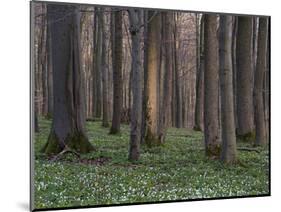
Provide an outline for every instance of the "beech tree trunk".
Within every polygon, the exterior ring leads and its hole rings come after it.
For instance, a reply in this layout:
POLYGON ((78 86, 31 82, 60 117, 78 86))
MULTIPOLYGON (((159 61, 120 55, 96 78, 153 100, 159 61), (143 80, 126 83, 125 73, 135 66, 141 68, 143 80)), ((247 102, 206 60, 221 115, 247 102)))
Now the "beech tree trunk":
POLYGON ((238 124, 237 129, 237 135, 242 139, 248 141, 253 141, 255 133, 254 131, 253 98, 253 51, 253 18, 248 16, 239 16, 238 19, 237 45, 236 48, 237 70, 236 86, 237 90, 236 94, 237 96, 237 120, 238 124))
POLYGON ((256 133, 255 145, 258 145, 265 146, 268 142, 266 135, 266 126, 264 113, 265 105, 264 107, 263 94, 263 87, 264 77, 266 72, 267 66, 267 48, 268 40, 267 42, 268 36, 268 18, 261 17, 259 20, 258 42, 257 57, 257 62, 255 75, 254 92, 255 117, 256 133))
POLYGON ((141 35, 140 31, 141 19, 141 10, 137 9, 129 9, 130 30, 132 42, 132 83, 131 85, 132 89, 133 101, 131 112, 131 120, 130 124, 131 130, 130 137, 129 160, 134 161, 138 160, 140 155, 141 126, 142 104, 142 84, 141 61, 141 35))
POLYGON ((94 60, 95 60, 94 64, 95 64, 94 78, 95 82, 94 84, 95 86, 94 103, 93 107, 94 111, 94 117, 99 118, 101 117, 102 100, 101 99, 101 81, 102 63, 102 51, 103 35, 102 28, 103 28, 101 19, 103 19, 103 12, 102 8, 98 8, 100 9, 97 9, 96 23, 97 21, 96 36, 97 36, 96 39, 95 56, 94 60))
POLYGON ((107 47, 106 45, 107 37, 105 29, 105 22, 104 17, 105 15, 103 14, 104 10, 102 7, 100 10, 99 23, 102 33, 102 47, 101 52, 102 50, 101 57, 101 64, 102 70, 101 68, 102 80, 102 94, 103 92, 102 103, 102 126, 105 127, 109 127, 109 121, 108 106, 109 108, 108 101, 108 75, 107 56, 107 47))
POLYGON ((218 118, 219 116, 218 112, 219 104, 218 106, 219 100, 219 67, 218 60, 219 62, 218 51, 217 23, 217 15, 208 15, 206 14, 204 19, 205 23, 204 36, 204 56, 205 54, 204 75, 204 130, 205 148, 207 156, 219 156, 220 152, 220 145, 219 122, 218 118))
POLYGON ((141 144, 144 144, 145 142, 146 130, 146 102, 147 96, 146 98, 147 90, 147 64, 148 66, 147 59, 148 56, 147 51, 147 36, 148 22, 147 24, 148 16, 148 11, 143 11, 143 26, 144 24, 143 37, 144 41, 143 42, 143 81, 142 102, 142 116, 141 139, 141 144))
POLYGON ((173 70, 172 55, 173 57, 172 51, 173 47, 172 42, 173 39, 172 34, 173 36, 172 29, 172 14, 167 12, 163 12, 164 20, 163 28, 165 29, 164 32, 165 52, 166 56, 165 61, 165 67, 164 84, 163 93, 164 91, 163 100, 163 104, 162 108, 163 108, 160 125, 159 134, 159 138, 161 143, 164 143, 167 129, 169 125, 171 115, 169 110, 170 110, 171 105, 172 101, 172 78, 173 70))
POLYGON ((221 116, 222 138, 222 143, 221 160, 226 163, 231 164, 235 163, 237 159, 236 141, 235 128, 234 109, 234 105, 233 98, 234 100, 233 89, 233 79, 232 48, 233 22, 232 16, 226 15, 220 15, 220 29, 219 48, 220 70, 220 75, 221 105, 221 116))
POLYGON ((146 123, 145 142, 148 146, 159 145, 158 135, 157 120, 158 116, 157 115, 157 107, 158 109, 157 100, 158 99, 157 88, 158 77, 159 61, 160 47, 158 43, 160 38, 160 28, 161 18, 160 14, 155 11, 149 11, 148 16, 149 24, 148 22, 147 43, 147 61, 146 59, 147 64, 145 70, 147 71, 146 76, 147 80, 145 84, 146 85, 145 92, 146 92, 145 97, 145 113, 146 123))
POLYGON ((198 35, 200 37, 198 38, 199 46, 197 48, 199 52, 198 56, 199 58, 198 63, 198 67, 196 79, 196 93, 195 112, 195 125, 194 130, 201 131, 205 130, 204 129, 203 113, 204 97, 204 86, 203 82, 204 78, 204 15, 202 15, 200 22, 199 28, 200 28, 198 35))
POLYGON ((182 120, 182 102, 181 87, 181 83, 179 70, 178 65, 178 54, 177 56, 178 48, 178 41, 177 32, 178 34, 177 25, 177 13, 175 13, 173 19, 174 24, 173 41, 173 47, 174 55, 173 53, 174 59, 173 57, 174 61, 175 77, 175 81, 172 82, 175 84, 176 100, 176 127, 181 129, 183 121, 182 120))
POLYGON ((110 130, 110 134, 116 134, 120 133, 121 114, 122 110, 122 84, 123 86, 122 77, 122 47, 123 49, 122 42, 122 11, 116 11, 114 15, 114 28, 115 26, 114 35, 115 33, 114 40, 114 50, 113 48, 114 53, 113 64, 114 64, 113 69, 113 112, 112 125, 110 130))
POLYGON ((53 113, 53 79, 52 62, 51 38, 50 28, 48 24, 47 29, 47 42, 46 46, 47 62, 47 78, 48 96, 48 102, 47 117, 50 118, 52 117, 53 113))
POLYGON ((42 151, 47 154, 56 154, 67 148, 69 148, 81 153, 86 153, 92 151, 93 147, 88 140, 85 130, 85 103, 84 90, 82 86, 83 83, 80 64, 80 49, 79 26, 80 22, 78 8, 71 5, 48 4, 47 8, 48 12, 49 23, 52 40, 51 41, 53 71, 54 107, 54 116, 51 131, 47 142, 42 151))

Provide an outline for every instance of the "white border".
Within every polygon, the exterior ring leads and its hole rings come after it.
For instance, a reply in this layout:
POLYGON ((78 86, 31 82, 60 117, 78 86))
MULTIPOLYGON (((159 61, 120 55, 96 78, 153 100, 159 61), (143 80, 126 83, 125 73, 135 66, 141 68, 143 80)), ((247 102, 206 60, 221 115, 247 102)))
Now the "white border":
MULTIPOLYGON (((0 74, 0 88, 1 98, 0 121, 1 125, 0 130, 1 134, 0 161, 0 211, 27 211, 29 202, 29 2, 26 0, 1 1, 0 22, 1 20, 0 47, 0 74)), ((272 35, 271 40, 272 58, 271 62, 272 106, 271 111, 272 117, 272 132, 271 136, 272 146, 272 197, 206 201, 162 204, 152 205, 130 206, 87 209, 80 209, 84 211, 101 211, 106 212, 113 211, 128 212, 134 210, 135 212, 147 210, 172 211, 172 210, 183 211, 199 211, 233 212, 249 210, 257 212, 272 211, 279 211, 275 209, 280 209, 281 191, 281 168, 280 153, 281 149, 280 132, 281 85, 280 78, 281 69, 280 65, 281 15, 281 11, 277 0, 257 0, 253 1, 241 0, 234 0, 230 1, 222 0, 171 0, 167 1, 161 0, 87 0, 65 0, 69 2, 114 5, 148 7, 218 12, 271 15, 271 21, 272 35)))

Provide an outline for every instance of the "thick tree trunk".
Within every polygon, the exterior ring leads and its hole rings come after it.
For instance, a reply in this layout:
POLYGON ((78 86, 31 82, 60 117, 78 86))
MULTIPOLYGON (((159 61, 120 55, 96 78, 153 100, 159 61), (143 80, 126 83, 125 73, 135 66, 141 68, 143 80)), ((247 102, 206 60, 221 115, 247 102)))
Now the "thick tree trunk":
POLYGON ((159 61, 159 57, 160 47, 158 44, 160 36, 160 23, 161 18, 160 14, 155 11, 149 11, 148 16, 149 24, 148 22, 147 47, 147 63, 145 71, 147 71, 146 76, 147 80, 145 84, 146 85, 145 92, 145 108, 146 128, 145 139, 145 143, 149 146, 158 145, 159 143, 157 132, 158 132, 157 123, 157 107, 158 109, 157 100, 157 89, 159 61))
POLYGON ((203 82, 204 78, 204 32, 204 15, 202 15, 199 27, 200 29, 198 34, 199 38, 198 44, 199 42, 199 47, 197 47, 197 48, 199 52, 198 58, 199 57, 197 74, 196 79, 196 93, 195 112, 195 125, 194 130, 199 131, 203 131, 204 127, 203 125, 204 123, 203 117, 204 95, 204 86, 203 82))
POLYGON ((141 10, 137 9, 130 9, 129 12, 130 26, 131 24, 130 30, 132 41, 132 87, 133 101, 131 113, 131 121, 130 125, 131 129, 130 142, 129 156, 129 160, 134 161, 138 160, 140 155, 140 148, 141 130, 142 100, 142 84, 141 61, 141 47, 140 49, 141 39, 140 27, 141 21, 141 10))
POLYGON ((102 80, 102 91, 103 95, 102 100, 103 100, 102 104, 103 108, 102 119, 102 126, 105 127, 109 127, 109 123, 108 104, 108 69, 106 57, 107 55, 107 48, 106 44, 107 38, 105 28, 105 23, 103 11, 104 12, 103 8, 102 7, 100 10, 101 13, 99 17, 99 23, 102 33, 102 47, 101 52, 102 50, 101 57, 101 64, 102 70, 101 68, 102 80))
POLYGON ((255 115, 256 135, 255 145, 258 145, 265 146, 268 142, 266 138, 266 128, 264 112, 263 90, 263 86, 264 78, 266 72, 267 66, 266 62, 267 60, 268 28, 268 20, 269 19, 261 17, 263 18, 259 18, 259 26, 257 54, 257 62, 255 75, 254 94, 255 115))
POLYGON ((237 119, 238 123, 237 130, 237 134, 241 139, 249 141, 253 141, 255 133, 254 131, 253 100, 253 58, 252 54, 253 50, 253 18, 248 16, 239 16, 238 19, 237 45, 236 49, 237 69, 237 79, 236 83, 237 91, 237 119))
POLYGON ((206 156, 218 156, 220 153, 220 145, 219 122, 218 106, 219 100, 219 84, 218 77, 219 79, 218 49, 217 26, 217 15, 208 15, 206 14, 204 19, 205 23, 204 38, 205 62, 204 67, 204 85, 205 83, 204 92, 204 126, 205 144, 206 156))
POLYGON ((80 63, 80 58, 79 17, 78 9, 74 6, 68 5, 48 4, 48 15, 50 26, 52 40, 51 50, 52 48, 53 73, 54 81, 53 79, 54 99, 54 109, 52 127, 48 140, 42 151, 47 154, 56 154, 67 148, 73 149, 78 152, 85 153, 92 151, 93 147, 89 142, 85 130, 85 103, 82 77, 80 63))
POLYGON ((234 109, 234 105, 233 98, 234 98, 233 91, 233 80, 232 48, 233 21, 232 16, 226 15, 220 15, 220 29, 219 48, 220 70, 220 75, 221 105, 221 116, 222 138, 222 143, 221 160, 226 163, 231 164, 235 163, 237 159, 236 141, 235 128, 234 109))
POLYGON ((112 125, 110 131, 111 134, 115 134, 120 133, 121 114, 122 110, 122 88, 123 84, 122 79, 122 47, 123 49, 122 42, 122 11, 116 11, 114 15, 114 24, 115 30, 114 43, 114 47, 113 52, 114 50, 113 67, 113 87, 114 85, 113 92, 113 112, 112 125))

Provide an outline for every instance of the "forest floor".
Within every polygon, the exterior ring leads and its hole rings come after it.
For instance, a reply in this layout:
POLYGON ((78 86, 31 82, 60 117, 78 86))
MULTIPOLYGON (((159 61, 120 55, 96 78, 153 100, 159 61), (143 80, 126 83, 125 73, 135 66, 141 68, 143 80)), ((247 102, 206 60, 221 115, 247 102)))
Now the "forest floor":
MULTIPOLYGON (((183 129, 169 128, 165 145, 149 149, 142 146, 140 162, 132 164, 128 161, 129 125, 122 125, 122 135, 108 135, 109 129, 101 127, 101 122, 87 122, 87 131, 90 142, 96 147, 97 151, 81 156, 80 160, 75 154, 66 154, 57 161, 53 161, 40 153, 40 151, 47 140, 51 124, 50 120, 39 118, 40 132, 35 134, 35 208, 69 207, 78 206, 116 204, 178 200, 188 200, 202 198, 212 198, 254 195, 265 195, 269 193, 269 158, 267 149, 259 149, 260 152, 250 151, 238 151, 239 159, 242 163, 232 166, 224 165, 217 160, 211 160, 204 156, 203 133, 183 129)), ((249 147, 248 143, 238 142, 239 147, 249 147)))

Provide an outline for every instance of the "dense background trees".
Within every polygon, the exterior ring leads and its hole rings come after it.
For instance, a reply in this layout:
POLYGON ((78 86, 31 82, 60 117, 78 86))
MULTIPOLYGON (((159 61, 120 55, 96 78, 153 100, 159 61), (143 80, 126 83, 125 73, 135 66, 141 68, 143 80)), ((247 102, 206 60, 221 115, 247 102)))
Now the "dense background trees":
POLYGON ((39 115, 51 118, 53 123, 49 138, 44 149, 45 153, 57 153, 68 147, 80 152, 94 150, 87 138, 84 121, 95 121, 102 120, 102 127, 109 127, 108 132, 112 134, 122 134, 121 123, 130 124, 131 130, 129 150, 129 159, 136 162, 140 157, 140 147, 142 143, 148 147, 165 145, 167 129, 173 127, 198 130, 203 132, 206 155, 212 158, 219 158, 228 163, 233 163, 238 160, 236 143, 238 139, 257 145, 267 146, 268 142, 269 124, 269 88, 268 17, 262 17, 185 13, 181 12, 85 6, 64 6, 57 4, 49 4, 37 3, 35 7, 35 37, 34 44, 35 71, 35 121, 39 115))

